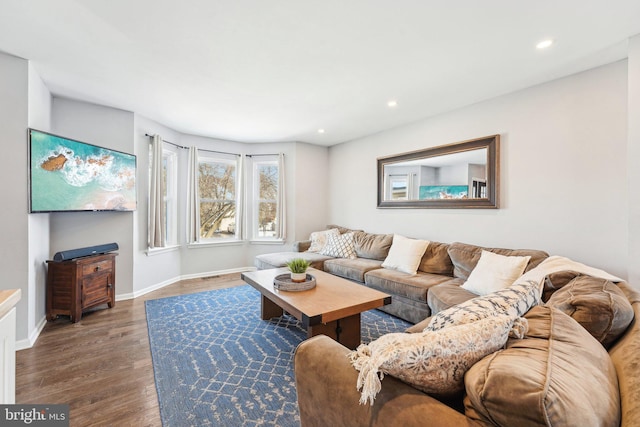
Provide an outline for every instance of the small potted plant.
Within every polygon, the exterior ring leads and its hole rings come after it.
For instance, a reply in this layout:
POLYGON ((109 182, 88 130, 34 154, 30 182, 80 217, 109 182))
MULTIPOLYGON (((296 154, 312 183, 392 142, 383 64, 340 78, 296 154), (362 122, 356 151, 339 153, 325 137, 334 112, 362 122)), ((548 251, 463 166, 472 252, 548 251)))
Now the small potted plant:
POLYGON ((306 281, 306 272, 311 263, 305 259, 299 258, 295 258, 286 263, 286 267, 287 266, 291 272, 291 280, 297 283, 301 283, 306 281))

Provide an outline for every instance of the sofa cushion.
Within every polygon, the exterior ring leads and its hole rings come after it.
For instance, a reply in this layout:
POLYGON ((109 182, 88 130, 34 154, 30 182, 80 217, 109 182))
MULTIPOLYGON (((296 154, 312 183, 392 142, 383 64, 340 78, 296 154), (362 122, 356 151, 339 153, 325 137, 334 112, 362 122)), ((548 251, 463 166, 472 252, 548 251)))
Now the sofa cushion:
POLYGON ((532 256, 525 270, 525 272, 535 267, 549 256, 546 252, 538 250, 518 249, 486 248, 463 243, 456 242, 449 245, 448 252, 454 267, 453 275, 460 278, 467 279, 479 260, 483 249, 498 254, 508 256, 532 256))
POLYGON ((487 356, 472 367, 465 377, 466 396, 464 400, 466 416, 491 425, 510 426, 620 426, 620 399, 616 371, 606 351, 589 333, 570 317, 555 308, 539 306, 533 308, 527 315, 529 330, 525 339, 509 339, 506 349, 487 356))
POLYGON ((302 258, 310 262, 312 267, 323 271, 324 262, 327 260, 332 259, 332 257, 310 252, 280 252, 278 253, 274 253, 258 255, 255 257, 254 264, 258 270, 270 269, 274 268, 285 267, 287 262, 295 258, 302 258))
POLYGON ((354 237, 355 249, 356 253, 359 258, 364 258, 383 261, 387 256, 393 240, 393 234, 374 234, 363 232, 355 232, 354 237))
POLYGON ((469 323, 480 319, 497 315, 507 315, 514 319, 522 316, 533 306, 539 303, 541 291, 540 287, 537 283, 530 281, 515 284, 509 287, 484 296, 479 296, 455 306, 440 312, 432 317, 431 321, 425 331, 429 330, 433 331, 460 324, 469 323))
POLYGON ((425 240, 407 238, 403 236, 395 234, 393 237, 393 241, 388 254, 381 267, 400 271, 409 274, 416 274, 417 269, 429 243, 425 240))
POLYGON ((480 258, 478 262, 463 285, 463 288, 478 295, 486 295, 512 285, 522 274, 531 257, 529 256, 506 256, 484 250, 482 250, 480 258))
POLYGON ((381 268, 369 271, 365 274, 365 282, 367 286, 395 295, 399 295, 421 303, 426 304, 427 300, 427 293, 428 289, 438 284, 451 280, 451 278, 445 276, 419 272, 413 275, 394 270, 381 268))
POLYGON ((633 319, 634 311, 629 301, 617 285, 610 281, 585 275, 579 275, 553 294, 547 303, 548 306, 555 307, 570 316, 586 329, 590 334, 607 348, 625 331, 633 319))
POLYGON ((431 288, 430 289, 427 295, 427 302, 431 310, 431 314, 435 315, 440 312, 479 296, 461 287, 464 279, 452 278, 451 280, 437 285, 431 288))
POLYGON ((418 271, 435 274, 439 274, 449 276, 453 276, 453 265, 450 257, 448 251, 449 244, 432 241, 430 241, 427 247, 418 267, 418 271))
POLYGON ((365 281, 364 276, 367 271, 381 268, 382 261, 363 258, 349 259, 339 258, 341 259, 331 259, 324 262, 324 271, 344 278, 363 283, 365 281))
POLYGON ((471 366, 485 356, 504 346, 513 322, 508 316, 496 316, 473 323, 461 325, 434 332, 427 332, 411 334, 403 333, 388 333, 368 344, 363 344, 350 354, 352 364, 359 373, 356 386, 358 390, 362 389, 360 403, 364 405, 368 401, 373 405, 375 396, 381 390, 380 375, 389 374, 427 393, 442 395, 450 395, 462 391, 464 384, 464 374, 471 366))
POLYGON ((334 229, 322 230, 323 231, 312 232, 310 236, 311 244, 307 250, 310 252, 321 252, 325 248, 327 241, 328 235, 338 235, 339 233, 338 229, 334 229))
POLYGON ((333 257, 355 259, 356 257, 354 241, 354 233, 350 232, 342 234, 327 234, 327 241, 325 247, 320 252, 320 254, 333 257))

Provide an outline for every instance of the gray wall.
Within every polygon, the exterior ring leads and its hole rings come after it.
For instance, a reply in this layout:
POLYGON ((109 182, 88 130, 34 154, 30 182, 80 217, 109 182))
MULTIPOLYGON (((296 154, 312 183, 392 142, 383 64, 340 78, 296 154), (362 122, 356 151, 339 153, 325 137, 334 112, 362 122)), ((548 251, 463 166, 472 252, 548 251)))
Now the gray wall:
MULTIPOLYGON (((180 134, 158 123, 135 114, 135 153, 137 157, 137 164, 138 208, 134 215, 134 271, 133 290, 134 294, 178 280, 181 274, 180 269, 181 260, 179 247, 169 251, 164 251, 147 257, 148 241, 148 204, 149 166, 149 146, 151 139, 144 134, 160 134, 165 140, 180 144, 180 134)), ((179 241, 183 239, 185 227, 183 227, 184 209, 178 208, 178 229, 179 241)), ((186 153, 178 148, 172 149, 182 160, 181 165, 186 165, 186 153)), ((134 295, 123 295, 123 297, 130 297, 134 295)))
POLYGON ((484 246, 534 248, 569 257, 624 277, 628 276, 628 258, 627 151, 627 60, 599 68, 500 97, 418 122, 330 148, 329 201, 331 222, 375 232, 395 233, 444 242, 460 241, 484 246), (493 134, 501 134, 501 206, 498 210, 466 209, 376 209, 376 158, 493 134))
MULTIPOLYGON (((29 307, 28 322, 28 341, 19 340, 19 348, 31 347, 46 322, 46 276, 47 272, 46 261, 49 257, 50 214, 29 214, 28 219, 28 236, 29 246, 28 269, 28 284, 29 292, 28 303, 29 307)), ((44 131, 49 131, 51 127, 51 114, 52 98, 50 93, 31 64, 29 64, 28 74, 29 82, 28 92, 29 96, 28 115, 28 121, 29 127, 44 131)))
POLYGON ((17 341, 26 340, 29 335, 29 324, 33 324, 33 317, 29 318, 29 302, 31 298, 36 298, 33 287, 29 287, 29 270, 34 267, 30 265, 28 230, 28 157, 27 139, 28 117, 28 62, 22 59, 0 53, 0 128, 5 149, 5 158, 0 169, 0 180, 2 184, 2 220, 0 226, 1 243, 0 248, 0 289, 21 289, 22 297, 17 306, 17 324, 16 337, 17 341))
MULTIPOLYGON (((135 252, 134 295, 146 292, 160 285, 172 282, 182 277, 196 277, 233 271, 241 271, 252 267, 254 258, 258 254, 275 251, 290 250, 293 241, 307 238, 311 232, 325 226, 328 216, 327 200, 328 188, 326 172, 328 168, 328 148, 301 143, 247 144, 178 133, 152 120, 136 115, 135 120, 136 153, 138 157, 138 210, 134 217, 135 252), (166 140, 184 146, 196 146, 202 149, 245 154, 268 154, 285 152, 287 208, 287 240, 283 243, 240 242, 221 245, 183 245, 174 249, 151 254, 147 253, 148 177, 148 146, 150 138, 144 135, 158 133, 166 140)), ((179 189, 178 238, 180 243, 185 243, 185 210, 187 150, 177 149, 179 161, 179 189)))
MULTIPOLYGON (((77 213, 52 213, 50 227, 50 250, 52 254, 58 251, 114 242, 120 246, 116 263, 116 295, 133 293, 133 212, 79 212, 77 213)), ((134 115, 130 112, 83 102, 54 97, 52 115, 52 130, 55 134, 97 145, 129 153, 134 153, 134 115)), ((138 199, 144 190, 138 187, 138 199)), ((138 169, 138 175, 144 172, 138 169)))

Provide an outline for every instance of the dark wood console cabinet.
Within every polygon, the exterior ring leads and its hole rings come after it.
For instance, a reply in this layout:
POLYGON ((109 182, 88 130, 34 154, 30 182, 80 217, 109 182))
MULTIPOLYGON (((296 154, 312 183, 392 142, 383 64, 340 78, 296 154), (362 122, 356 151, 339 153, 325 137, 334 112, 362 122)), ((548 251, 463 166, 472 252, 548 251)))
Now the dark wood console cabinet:
POLYGON ((115 258, 117 254, 111 253, 68 260, 59 262, 53 261, 48 261, 46 312, 47 321, 55 320, 58 315, 68 315, 74 323, 81 319, 83 310, 103 304, 107 304, 110 309, 115 305, 115 258))

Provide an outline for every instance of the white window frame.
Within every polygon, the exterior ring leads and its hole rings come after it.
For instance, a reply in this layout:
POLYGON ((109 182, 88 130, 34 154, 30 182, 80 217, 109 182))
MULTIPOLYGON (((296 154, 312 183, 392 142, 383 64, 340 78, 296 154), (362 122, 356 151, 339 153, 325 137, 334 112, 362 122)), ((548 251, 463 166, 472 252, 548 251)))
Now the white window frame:
MULTIPOLYGON (((178 179, 177 160, 177 153, 168 149, 163 146, 162 153, 162 158, 163 172, 166 176, 167 195, 163 197, 163 205, 165 220, 165 233, 163 246, 154 248, 148 248, 147 253, 155 253, 162 252, 179 245, 178 240, 178 232, 177 228, 178 220, 178 204, 177 183, 178 179)), ((152 159, 152 153, 150 148, 149 157, 149 165, 151 165, 152 159)), ((149 183, 151 180, 151 167, 149 167, 149 183)), ((148 194, 148 203, 150 203, 150 194, 148 194)), ((152 187, 149 185, 149 193, 152 187)))
POLYGON ((276 202, 276 218, 278 218, 278 213, 281 207, 279 201, 279 193, 281 190, 281 186, 278 181, 278 193, 275 199, 260 199, 260 181, 259 167, 263 165, 270 165, 279 167, 277 156, 270 156, 263 158, 252 158, 252 185, 251 222, 250 228, 251 230, 252 241, 273 242, 278 242, 283 240, 275 236, 259 236, 260 229, 259 218, 259 204, 262 202, 276 202))
POLYGON ((177 229, 178 217, 177 170, 177 155, 174 151, 163 149, 163 169, 165 169, 167 180, 167 193, 163 200, 165 208, 166 222, 166 227, 165 246, 174 246, 178 244, 178 231, 177 229))
MULTIPOLYGON (((238 217, 241 210, 241 190, 238 185, 239 181, 239 176, 238 176, 240 169, 239 158, 234 159, 213 155, 205 155, 199 154, 198 164, 207 163, 223 163, 233 165, 235 168, 235 212, 234 219, 235 229, 232 237, 211 237, 207 238, 200 236, 199 244, 221 244, 233 242, 237 242, 240 238, 238 235, 239 227, 236 227, 242 219, 238 217)), ((215 199, 203 199, 198 196, 198 204, 202 202, 215 202, 215 199)), ((200 190, 198 187, 198 194, 200 194, 200 190)), ((201 209, 199 205, 197 210, 201 209)), ((201 224, 199 224, 199 228, 201 228, 201 224)))

